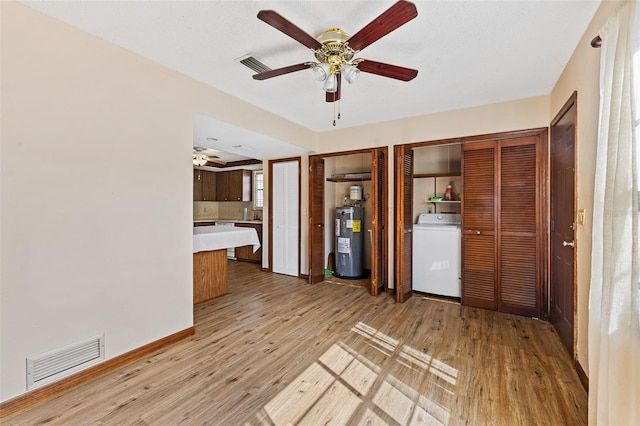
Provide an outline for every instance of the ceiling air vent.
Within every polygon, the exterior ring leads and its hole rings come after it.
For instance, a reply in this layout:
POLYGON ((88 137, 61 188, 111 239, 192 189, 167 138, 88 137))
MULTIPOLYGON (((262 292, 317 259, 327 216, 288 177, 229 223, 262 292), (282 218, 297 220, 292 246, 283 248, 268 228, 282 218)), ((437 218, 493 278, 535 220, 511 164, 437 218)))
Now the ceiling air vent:
POLYGON ((257 58, 251 55, 247 55, 236 60, 252 70, 257 73, 261 73, 273 70, 266 65, 257 58))

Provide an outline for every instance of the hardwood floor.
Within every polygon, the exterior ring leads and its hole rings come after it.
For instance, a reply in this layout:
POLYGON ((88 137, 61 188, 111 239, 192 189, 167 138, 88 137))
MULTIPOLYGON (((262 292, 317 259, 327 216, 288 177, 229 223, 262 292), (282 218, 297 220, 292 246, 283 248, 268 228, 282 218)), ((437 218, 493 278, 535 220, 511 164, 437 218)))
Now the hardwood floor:
POLYGON ((229 262, 229 294, 194 307, 196 335, 141 360, 2 419, 2 424, 138 424, 142 425, 201 424, 224 425, 339 424, 417 424, 574 425, 587 423, 587 397, 569 358, 547 322, 464 306, 450 302, 414 297, 400 305, 387 295, 372 298, 364 288, 327 283, 311 285, 292 277, 262 272, 258 265, 242 262, 229 262))

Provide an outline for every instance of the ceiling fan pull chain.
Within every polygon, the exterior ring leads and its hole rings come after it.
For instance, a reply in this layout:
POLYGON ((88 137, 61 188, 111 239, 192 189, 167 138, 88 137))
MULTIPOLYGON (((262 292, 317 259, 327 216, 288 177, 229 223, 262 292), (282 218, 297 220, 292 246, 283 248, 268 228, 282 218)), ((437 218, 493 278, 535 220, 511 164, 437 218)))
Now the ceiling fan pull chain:
POLYGON ((336 124, 336 116, 338 120, 341 119, 340 106, 340 100, 333 102, 334 116, 333 125, 335 128, 336 124), (336 109, 336 103, 337 105, 337 112, 336 109))

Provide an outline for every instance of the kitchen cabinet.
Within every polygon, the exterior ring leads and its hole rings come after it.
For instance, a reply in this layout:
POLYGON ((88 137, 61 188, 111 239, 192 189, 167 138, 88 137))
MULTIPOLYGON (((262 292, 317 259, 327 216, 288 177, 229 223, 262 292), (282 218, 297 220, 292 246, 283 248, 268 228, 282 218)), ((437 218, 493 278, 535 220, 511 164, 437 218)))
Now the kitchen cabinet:
MULTIPOLYGON (((253 250, 253 246, 249 246, 235 247, 235 256, 237 260, 262 264, 262 247, 260 247, 254 254, 253 250)), ((257 232, 260 243, 262 246, 262 224, 235 223, 235 227, 245 227, 254 228, 257 232)))
POLYGON ((251 201, 251 184, 252 172, 249 170, 236 170, 232 171, 217 172, 217 176, 216 189, 217 190, 216 197, 216 201, 251 201))
POLYGON ((201 171, 197 169, 193 169, 193 200, 196 201, 202 201, 202 180, 201 171))
POLYGON ((193 174, 193 201, 216 201, 217 185, 217 173, 198 169, 194 169, 193 174))
POLYGON ((544 286, 542 269, 544 248, 543 244, 542 191, 544 187, 543 170, 543 147, 546 140, 546 130, 536 134, 509 139, 468 144, 463 147, 462 256, 462 304, 529 316, 541 316, 543 311, 542 294, 544 286))

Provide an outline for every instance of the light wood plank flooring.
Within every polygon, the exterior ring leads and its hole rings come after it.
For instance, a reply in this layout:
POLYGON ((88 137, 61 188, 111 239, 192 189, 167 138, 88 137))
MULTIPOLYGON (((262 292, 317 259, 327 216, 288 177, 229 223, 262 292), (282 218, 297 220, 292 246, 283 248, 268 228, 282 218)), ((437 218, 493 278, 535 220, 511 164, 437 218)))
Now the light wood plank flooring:
POLYGON ((587 398, 570 361, 548 323, 527 318, 464 307, 454 303, 415 297, 401 305, 385 294, 373 299, 364 288, 328 283, 309 285, 300 279, 262 272, 256 264, 229 262, 229 295, 195 306, 196 335, 159 352, 3 419, 1 424, 103 424, 170 425, 174 424, 249 425, 343 425, 467 424, 476 425, 586 425, 587 398))

